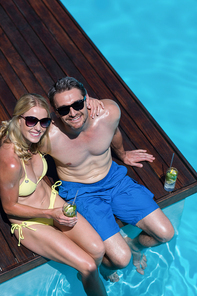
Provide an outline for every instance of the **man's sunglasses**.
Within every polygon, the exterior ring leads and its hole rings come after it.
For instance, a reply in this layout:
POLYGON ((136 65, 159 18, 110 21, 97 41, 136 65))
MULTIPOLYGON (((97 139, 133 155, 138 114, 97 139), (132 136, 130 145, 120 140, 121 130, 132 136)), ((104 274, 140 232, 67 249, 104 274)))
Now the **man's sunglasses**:
POLYGON ((49 127, 49 126, 51 122, 51 118, 43 118, 39 120, 38 118, 31 116, 25 116, 27 117, 19 116, 21 117, 26 120, 25 121, 26 126, 30 127, 34 127, 39 121, 41 126, 41 127, 45 128, 49 127))
POLYGON ((86 100, 86 96, 83 96, 85 97, 81 100, 79 100, 70 105, 66 106, 62 106, 56 109, 56 110, 59 114, 60 116, 64 116, 68 114, 70 111, 71 106, 74 110, 78 111, 83 109, 84 107, 84 101, 86 100))

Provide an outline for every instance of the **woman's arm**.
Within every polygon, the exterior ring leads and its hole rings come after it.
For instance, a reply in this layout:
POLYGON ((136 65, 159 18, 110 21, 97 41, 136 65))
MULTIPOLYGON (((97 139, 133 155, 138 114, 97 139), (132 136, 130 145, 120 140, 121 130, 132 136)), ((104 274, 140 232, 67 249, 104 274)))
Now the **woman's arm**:
POLYGON ((102 101, 97 99, 92 98, 91 99, 87 93, 86 97, 87 107, 90 111, 90 116, 93 120, 94 117, 99 115, 101 111, 102 110, 104 109, 104 105, 102 101))
MULTIPOLYGON (((2 205, 3 208, 8 217, 14 219, 21 219, 42 218, 46 218, 51 219, 51 218, 55 220, 59 223, 71 227, 77 222, 77 217, 70 218, 65 216, 62 211, 62 208, 60 207, 52 209, 43 209, 30 206, 18 203, 19 185, 23 170, 21 165, 20 160, 14 157, 7 157, 2 158, 2 150, 0 153, 0 193, 2 205)), ((39 194, 39 192, 33 192, 35 193, 39 194)), ((45 182, 43 179, 41 182, 45 182)))

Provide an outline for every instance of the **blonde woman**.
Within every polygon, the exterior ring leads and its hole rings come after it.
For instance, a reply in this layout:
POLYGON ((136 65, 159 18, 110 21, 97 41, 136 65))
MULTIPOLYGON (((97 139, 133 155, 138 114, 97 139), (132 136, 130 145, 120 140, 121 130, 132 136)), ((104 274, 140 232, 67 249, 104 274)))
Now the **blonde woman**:
POLYGON ((11 224, 11 230, 18 239, 18 244, 22 244, 29 249, 34 252, 49 259, 66 264, 71 266, 79 271, 86 294, 90 296, 100 296, 107 295, 102 282, 99 277, 97 268, 101 263, 104 253, 104 246, 100 237, 86 220, 79 213, 77 217, 69 218, 62 213, 62 207, 65 202, 58 194, 53 185, 51 189, 43 179, 47 169, 47 164, 43 155, 39 152, 39 148, 48 136, 48 131, 51 121, 48 105, 44 98, 36 94, 28 94, 21 97, 17 102, 12 120, 3 122, 0 131, 0 195, 3 208, 11 224))

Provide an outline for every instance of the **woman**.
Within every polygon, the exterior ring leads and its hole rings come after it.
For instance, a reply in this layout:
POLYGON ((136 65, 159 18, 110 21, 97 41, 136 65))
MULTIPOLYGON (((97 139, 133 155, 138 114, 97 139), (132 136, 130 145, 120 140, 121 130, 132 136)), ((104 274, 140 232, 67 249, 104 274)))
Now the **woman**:
POLYGON ((2 122, 2 126, 0 130, 0 194, 3 208, 9 219, 12 225, 11 230, 15 235, 20 243, 34 252, 49 259, 69 265, 78 270, 81 275, 81 278, 86 294, 90 296, 103 295, 107 295, 102 282, 99 277, 97 268, 101 262, 104 254, 104 246, 101 239, 88 222, 78 213, 77 217, 69 218, 63 214, 62 208, 65 201, 59 197, 54 184, 51 189, 43 179, 47 169, 47 164, 45 159, 39 151, 39 149, 47 136, 51 120, 48 105, 44 98, 35 94, 28 94, 21 97, 18 101, 15 108, 13 118, 8 122, 2 122))

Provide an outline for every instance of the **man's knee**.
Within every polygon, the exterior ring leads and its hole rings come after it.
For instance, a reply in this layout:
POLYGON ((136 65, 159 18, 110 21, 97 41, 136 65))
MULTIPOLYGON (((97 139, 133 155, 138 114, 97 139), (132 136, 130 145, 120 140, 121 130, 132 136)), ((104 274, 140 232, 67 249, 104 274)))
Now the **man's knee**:
POLYGON ((124 268, 128 265, 131 259, 131 252, 127 252, 129 253, 123 254, 125 255, 121 257, 117 265, 119 269, 124 268))
POLYGON ((113 269, 120 269, 125 267, 129 264, 131 257, 131 252, 130 248, 119 232, 116 234, 104 241, 105 248, 106 254, 106 259, 110 261, 112 270, 113 269))
POLYGON ((164 226, 160 228, 159 236, 157 238, 159 242, 164 243, 169 241, 173 238, 174 234, 174 229, 171 223, 169 224, 167 225, 169 226, 164 226))
POLYGON ((120 269, 124 268, 129 264, 131 257, 131 253, 130 248, 126 248, 128 249, 122 249, 122 250, 118 252, 117 256, 114 256, 116 257, 112 259, 114 267, 118 269, 120 269))
POLYGON ((137 226, 150 236, 151 236, 155 239, 160 243, 164 243, 169 241, 173 238, 174 234, 174 229, 170 221, 162 211, 160 208, 158 208, 150 214, 138 222, 136 225, 137 226))

